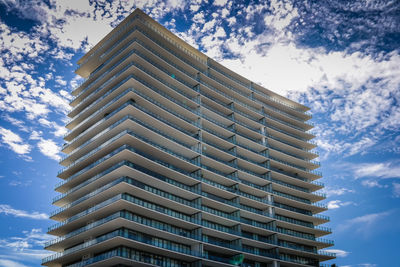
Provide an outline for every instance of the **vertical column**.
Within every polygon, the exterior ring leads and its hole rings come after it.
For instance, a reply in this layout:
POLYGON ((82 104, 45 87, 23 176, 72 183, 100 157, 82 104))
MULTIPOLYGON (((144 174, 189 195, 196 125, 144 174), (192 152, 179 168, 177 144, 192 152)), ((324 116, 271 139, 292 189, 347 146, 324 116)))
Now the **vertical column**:
MULTIPOLYGON (((202 256, 204 252, 203 247, 203 243, 198 242, 200 243, 191 244, 191 251, 197 254, 199 255, 197 256, 202 256)), ((201 240, 202 238, 202 228, 200 227, 191 231, 191 233, 194 238, 194 239, 201 240)), ((200 265, 194 265, 197 266, 201 266, 201 262, 200 261, 200 265)), ((201 217, 201 213, 198 213, 200 216, 201 217)), ((201 220, 201 218, 199 219, 201 220)))
POLYGON ((237 183, 229 187, 229 191, 233 193, 237 193, 237 192, 239 188, 239 184, 237 183))
POLYGON ((197 72, 196 76, 196 80, 200 82, 200 74, 201 76, 200 72, 197 72))
MULTIPOLYGON (((200 195, 201 195, 202 187, 201 189, 201 184, 200 182, 190 187, 193 189, 194 193, 195 192, 200 195)), ((195 203, 200 205, 200 209, 201 207, 201 200, 196 199, 193 201, 197 201, 195 203)), ((199 177, 201 176, 201 170, 197 170, 199 171, 196 171, 199 177)))
POLYGON ((240 236, 242 236, 241 229, 241 224, 237 224, 233 226, 232 227, 233 231, 234 231, 240 236))
POLYGON ((236 218, 240 221, 240 210, 235 210, 237 211, 234 211, 231 215, 236 218))
MULTIPOLYGON (((271 217, 275 217, 275 210, 273 206, 270 206, 268 209, 269 213, 271 217)), ((268 197, 269 202, 273 204, 274 202, 273 195, 271 194, 269 194, 268 197)))
POLYGON ((232 110, 232 111, 236 111, 235 110, 234 102, 232 102, 228 104, 228 108, 232 110))
POLYGON ((230 129, 232 132, 236 133, 236 124, 234 123, 226 128, 230 129))
MULTIPOLYGON (((237 156, 237 149, 236 145, 227 151, 229 152, 229 153, 235 156, 237 156)), ((233 142, 231 143, 236 144, 236 140, 231 140, 232 137, 230 137, 228 141, 233 142)), ((233 137, 235 137, 234 135, 233 137)))
POLYGON ((229 177, 234 180, 236 181, 240 180, 238 178, 238 172, 236 171, 232 172, 234 173, 229 174, 229 177))
POLYGON ((196 157, 191 160, 191 164, 192 163, 198 166, 201 166, 201 155, 200 155, 196 157))
POLYGON ((237 162, 237 158, 234 159, 229 162, 232 167, 237 169, 238 165, 237 162))
POLYGON ((243 239, 239 238, 237 239, 236 239, 232 241, 231 240, 231 245, 235 247, 235 249, 240 250, 242 249, 242 240, 243 239))

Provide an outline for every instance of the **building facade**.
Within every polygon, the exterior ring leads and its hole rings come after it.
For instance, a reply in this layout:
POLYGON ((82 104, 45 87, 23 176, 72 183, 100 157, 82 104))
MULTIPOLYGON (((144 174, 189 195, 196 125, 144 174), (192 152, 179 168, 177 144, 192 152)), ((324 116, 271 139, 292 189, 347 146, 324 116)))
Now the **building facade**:
POLYGON ((60 162, 64 167, 57 176, 63 180, 54 188, 59 194, 52 203, 60 208, 51 213, 51 219, 59 221, 48 229, 48 233, 58 237, 45 245, 46 249, 57 253, 42 260, 44 266, 181 266, 193 267, 208 266, 316 266, 336 256, 320 249, 332 246, 334 242, 320 238, 332 232, 328 228, 320 226, 330 220, 320 213, 328 209, 318 202, 326 197, 317 191, 324 187, 317 181, 322 175, 316 171, 320 164, 312 160, 319 156, 313 149, 317 146, 310 140, 315 136, 307 131, 314 127, 307 121, 312 117, 307 112, 308 108, 270 91, 227 69, 178 38, 141 11, 137 9, 81 59, 76 73, 85 78, 84 82, 73 91, 72 109, 63 151, 66 155, 60 162))

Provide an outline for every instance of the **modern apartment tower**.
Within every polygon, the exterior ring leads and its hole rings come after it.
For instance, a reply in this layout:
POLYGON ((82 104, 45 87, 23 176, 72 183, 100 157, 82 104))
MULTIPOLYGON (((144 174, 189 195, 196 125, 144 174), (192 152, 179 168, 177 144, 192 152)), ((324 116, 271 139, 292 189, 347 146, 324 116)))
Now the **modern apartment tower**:
POLYGON ((336 256, 320 249, 332 246, 334 242, 319 238, 330 233, 330 229, 319 226, 329 221, 328 217, 318 214, 328 209, 318 202, 326 197, 317 191, 324 187, 317 181, 322 175, 315 171, 320 164, 312 160, 319 156, 313 149, 317 146, 311 140, 315 136, 307 131, 314 127, 306 121, 311 118, 306 107, 281 96, 233 72, 181 40, 141 11, 137 9, 78 61, 79 66, 76 72, 86 80, 73 91, 71 119, 66 126, 69 130, 65 137, 66 142, 62 151, 67 155, 60 161, 64 167, 57 176, 63 180, 54 189, 61 193, 52 202, 60 208, 51 213, 51 219, 59 221, 48 229, 48 233, 58 237, 45 245, 47 250, 57 252, 42 260, 44 266, 184 266, 188 267, 225 266, 267 267, 316 266, 336 256))

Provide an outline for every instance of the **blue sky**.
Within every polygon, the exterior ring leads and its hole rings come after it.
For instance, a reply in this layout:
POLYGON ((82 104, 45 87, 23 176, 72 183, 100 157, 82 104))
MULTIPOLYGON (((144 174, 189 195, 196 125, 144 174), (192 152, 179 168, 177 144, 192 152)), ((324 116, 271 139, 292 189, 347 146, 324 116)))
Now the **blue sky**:
POLYGON ((47 217, 54 208, 49 204, 56 193, 52 191, 57 182, 58 160, 63 156, 60 152, 71 90, 81 81, 73 72, 78 59, 125 17, 138 7, 183 39, 226 66, 274 91, 311 107, 322 168, 329 211, 324 214, 331 216, 331 222, 325 226, 333 227, 334 234, 326 237, 336 242, 332 250, 339 256, 334 262, 342 266, 362 267, 399 266, 398 254, 400 231, 400 135, 400 2, 387 0, 341 1, 297 1, 245 2, 226 0, 199 0, 187 2, 179 0, 119 1, 49 0, 45 1, 0 0, 0 254, 0 266, 40 266, 40 259, 48 254, 41 249, 44 242, 53 238, 45 234, 47 227, 53 224, 47 217))

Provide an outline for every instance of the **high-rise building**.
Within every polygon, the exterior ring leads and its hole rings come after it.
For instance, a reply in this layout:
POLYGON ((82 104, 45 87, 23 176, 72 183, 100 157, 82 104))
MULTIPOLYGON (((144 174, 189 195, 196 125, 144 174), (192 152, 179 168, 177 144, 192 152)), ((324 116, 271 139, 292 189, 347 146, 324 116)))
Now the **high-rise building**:
POLYGON ((320 266, 320 262, 334 258, 333 254, 319 250, 333 245, 332 241, 319 238, 332 232, 328 228, 319 226, 329 221, 328 217, 318 214, 328 209, 318 202, 326 197, 318 191, 324 186, 316 181, 322 175, 314 170, 320 166, 314 160, 319 155, 313 150, 316 146, 311 140, 315 136, 307 131, 314 127, 306 121, 311 118, 307 107, 283 97, 231 71, 184 42, 141 11, 137 9, 79 60, 76 73, 86 79, 73 93, 71 119, 66 126, 70 130, 65 137, 66 142, 62 151, 67 154, 60 162, 65 167, 57 174, 63 181, 56 186, 55 191, 62 193, 53 200, 53 204, 60 207, 51 214, 51 218, 59 222, 48 229, 48 233, 58 237, 46 244, 46 249, 58 252, 42 260, 44 266, 83 266, 247 266, 320 266))

